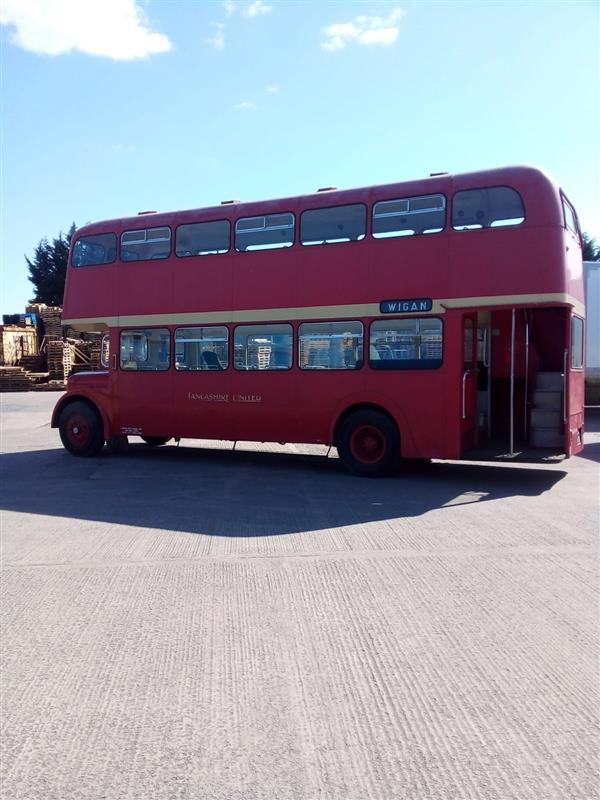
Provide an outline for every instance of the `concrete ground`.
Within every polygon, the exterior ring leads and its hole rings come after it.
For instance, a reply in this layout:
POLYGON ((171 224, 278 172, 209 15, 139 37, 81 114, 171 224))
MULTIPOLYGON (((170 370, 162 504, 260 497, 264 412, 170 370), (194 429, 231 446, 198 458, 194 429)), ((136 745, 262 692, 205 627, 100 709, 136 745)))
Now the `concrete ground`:
POLYGON ((322 448, 249 445, 235 453, 191 443, 151 450, 138 443, 128 453, 81 460, 66 454, 48 420, 57 394, 2 395, 2 593, 2 800, 219 799, 383 800, 387 799, 589 800, 598 796, 598 724, 597 558, 600 419, 591 417, 584 455, 553 465, 496 466, 437 463, 394 478, 367 480, 348 476, 322 448))

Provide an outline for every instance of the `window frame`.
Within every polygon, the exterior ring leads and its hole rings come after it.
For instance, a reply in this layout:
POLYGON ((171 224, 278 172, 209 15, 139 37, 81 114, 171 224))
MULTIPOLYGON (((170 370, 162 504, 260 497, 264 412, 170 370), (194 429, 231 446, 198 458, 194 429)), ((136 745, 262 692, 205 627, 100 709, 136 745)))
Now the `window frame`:
MULTIPOLYGON (((171 257, 173 248, 173 232, 170 225, 165 224, 142 228, 138 228, 123 230, 119 238, 119 262, 126 264, 133 264, 141 262, 163 261, 167 260, 171 257), (147 234, 148 231, 161 229, 162 228, 169 230, 169 250, 167 254, 158 258, 142 258, 129 260, 122 258, 123 242, 123 236, 128 233, 143 232, 147 234)), ((143 240, 126 243, 136 245, 148 243, 147 237, 143 240)), ((162 239, 155 239, 156 242, 165 241, 162 239)))
MULTIPOLYGON (((377 372, 385 372, 389 371, 398 372, 406 372, 412 370, 420 372, 423 371, 433 371, 441 369, 444 365, 445 358, 444 319, 438 315, 412 316, 399 316, 389 317, 386 315, 370 320, 368 327, 368 345, 364 347, 365 355, 365 363, 368 363, 369 368, 377 372), (403 321, 406 320, 415 320, 419 322, 426 320, 436 320, 440 323, 441 329, 441 359, 405 359, 411 365, 403 366, 389 366, 373 367, 372 360, 377 361, 377 359, 371 359, 372 335, 372 329, 375 324, 390 321, 403 321), (427 361, 436 361, 435 366, 428 366, 427 361)), ((396 365, 402 359, 392 359, 396 365)), ((420 331, 415 336, 421 336, 420 331)))
POLYGON ((142 372, 146 374, 157 373, 163 373, 172 369, 172 356, 173 350, 172 333, 169 327, 161 326, 149 326, 141 327, 133 327, 121 328, 119 331, 118 346, 118 367, 121 372, 134 373, 142 372), (122 338, 123 334, 140 333, 147 331, 166 331, 168 334, 168 343, 169 349, 167 366, 154 369, 139 369, 128 368, 123 366, 123 362, 121 356, 122 338))
POLYGON ((289 249, 296 244, 297 227, 297 218, 295 212, 291 211, 278 211, 274 212, 268 212, 246 216, 236 218, 233 227, 233 234, 232 238, 233 250, 237 253, 261 253, 273 250, 284 250, 289 249), (255 249, 247 249, 242 250, 238 249, 237 244, 238 231, 237 227, 239 222, 245 220, 251 220, 263 218, 266 224, 267 217, 283 216, 288 214, 292 219, 292 225, 265 226, 261 228, 256 228, 248 229, 247 233, 262 231, 286 229, 291 227, 293 231, 292 240, 288 243, 281 245, 274 245, 260 246, 255 249))
POLYGON ((571 232, 576 239, 581 242, 582 237, 578 217, 574 207, 562 191, 560 193, 561 199, 563 222, 563 226, 567 231, 571 232), (566 212, 568 208, 572 216, 575 227, 574 231, 567 221, 567 216, 566 212))
POLYGON ((457 190, 453 192, 451 200, 449 220, 451 230, 456 233, 463 233, 467 232, 472 233, 477 231, 494 230, 501 228, 515 229, 523 225, 527 222, 527 209, 520 191, 513 186, 505 184, 496 184, 492 186, 487 186, 473 187, 457 190), (454 203, 457 195, 464 192, 490 190, 492 189, 508 189, 516 193, 520 200, 523 211, 523 218, 520 222, 508 225, 495 225, 481 226, 473 228, 466 227, 458 228, 454 226, 454 203))
POLYGON ((109 261, 105 261, 91 264, 77 265, 73 263, 73 259, 75 252, 75 248, 78 242, 86 238, 85 234, 80 235, 73 243, 70 247, 69 260, 70 266, 74 269, 85 269, 93 267, 110 265, 115 263, 117 260, 119 245, 119 239, 115 231, 108 231, 103 233, 97 233, 87 234, 87 238, 90 238, 100 236, 109 236, 111 235, 115 237, 115 253, 113 259, 109 261))
MULTIPOLYGON (((426 236, 433 235, 445 232, 448 226, 448 216, 449 205, 447 196, 443 191, 434 193, 419 195, 413 195, 405 197, 397 197, 381 198, 373 201, 371 208, 370 220, 370 235, 373 240, 383 240, 395 238, 409 238, 412 236, 426 236), (375 212, 376 206, 382 203, 398 202, 422 199, 428 197, 441 197, 443 200, 443 206, 444 224, 440 230, 431 231, 430 233, 402 233, 400 230, 386 234, 378 234, 374 233, 374 223, 376 216, 375 212)), ((409 216, 422 214, 441 209, 421 209, 414 211, 410 211, 410 204, 409 209, 405 214, 409 216)), ((400 212, 396 213, 380 214, 379 217, 401 216, 400 212)))
POLYGON ((368 203, 361 201, 357 202, 351 202, 333 205, 321 206, 303 209, 300 215, 300 223, 298 227, 298 243, 304 247, 333 246, 338 245, 359 244, 367 240, 369 232, 369 224, 370 220, 368 203), (302 241, 302 221, 305 214, 328 210, 338 208, 345 208, 353 206, 362 206, 365 212, 365 220, 364 233, 360 238, 354 239, 346 239, 339 241, 330 241, 328 240, 310 243, 302 241))
POLYGON ((203 258, 209 256, 222 256, 231 252, 232 248, 232 228, 231 219, 222 216, 221 218, 212 220, 198 220, 191 222, 183 222, 175 226, 175 246, 173 252, 176 258, 203 258), (209 224, 219 222, 225 222, 229 225, 228 244, 228 250, 216 252, 212 251, 210 252, 187 255, 180 255, 177 251, 177 234, 180 228, 188 226, 209 224))
POLYGON ((585 362, 585 319, 575 314, 571 315, 571 353, 570 364, 571 370, 583 371, 585 362), (574 346, 575 322, 580 323, 580 328, 578 346, 580 346, 580 354, 579 364, 574 364, 574 357, 576 353, 574 346))
MULTIPOLYGON (((288 372, 296 366, 294 359, 294 342, 295 332, 294 325, 290 322, 279 322, 253 323, 240 323, 235 325, 231 332, 231 341, 232 355, 231 364, 234 370, 238 372, 247 374, 252 373, 279 372, 288 372), (237 367, 235 361, 235 353, 236 343, 235 339, 236 333, 240 328, 251 328, 280 327, 287 326, 291 332, 291 337, 290 352, 291 358, 289 366, 277 367, 269 367, 265 369, 255 368, 257 369, 237 367)), ((246 344, 246 352, 247 350, 247 342, 246 344)))
POLYGON ((230 350, 231 334, 229 326, 225 324, 210 324, 206 325, 181 325, 173 329, 173 367, 174 371, 179 373, 220 372, 224 372, 229 370, 231 366, 230 350), (217 370, 205 369, 182 369, 178 368, 176 359, 177 355, 176 349, 177 347, 177 332, 181 330, 202 329, 208 329, 206 328, 223 329, 227 332, 226 344, 227 360, 227 365, 217 370))
POLYGON ((340 372, 347 373, 360 371, 365 365, 365 352, 366 330, 365 322, 361 319, 337 320, 306 320, 298 322, 296 334, 297 336, 296 348, 297 366, 300 371, 305 372, 314 372, 321 373, 340 372), (357 366, 351 367, 325 367, 301 366, 301 328, 305 325, 331 325, 338 324, 342 326, 350 324, 359 324, 361 327, 361 335, 363 352, 362 363, 357 366))

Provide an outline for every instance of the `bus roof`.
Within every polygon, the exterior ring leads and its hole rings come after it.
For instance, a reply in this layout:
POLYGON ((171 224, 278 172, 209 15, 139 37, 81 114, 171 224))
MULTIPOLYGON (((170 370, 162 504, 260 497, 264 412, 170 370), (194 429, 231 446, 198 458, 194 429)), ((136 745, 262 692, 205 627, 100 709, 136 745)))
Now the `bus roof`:
POLYGON ((559 190, 553 179, 542 169, 526 166, 511 166, 463 173, 433 173, 426 177, 396 182, 344 189, 329 188, 302 195, 248 201, 226 200, 216 205, 166 212, 144 211, 134 215, 89 223, 77 230, 77 235, 99 231, 169 225, 176 221, 178 224, 201 217, 208 219, 228 219, 262 213, 267 205, 271 213, 307 207, 324 207, 330 205, 364 201, 374 194, 415 193, 428 193, 432 191, 443 191, 452 188, 485 186, 510 184, 516 188, 532 181, 541 181, 548 186, 552 186, 557 194, 559 190))

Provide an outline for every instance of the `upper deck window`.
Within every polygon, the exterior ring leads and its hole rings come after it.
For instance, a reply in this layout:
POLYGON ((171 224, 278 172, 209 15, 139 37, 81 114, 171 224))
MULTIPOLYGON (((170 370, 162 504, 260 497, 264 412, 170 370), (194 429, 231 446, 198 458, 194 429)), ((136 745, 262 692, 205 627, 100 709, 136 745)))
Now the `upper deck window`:
POLYGON ((563 195, 562 200, 563 210, 566 228, 572 232, 576 238, 579 236, 577 222, 575 213, 572 207, 563 195))
POLYGON ((294 239, 295 220, 293 213, 285 213, 252 217, 238 218, 235 228, 235 247, 238 252, 283 248, 292 246, 294 239))
POLYGON ((145 229, 125 231, 121 237, 121 250, 120 255, 122 261, 130 261, 164 259, 170 257, 171 231, 169 227, 157 227, 145 229))
POLYGON ((453 200, 452 222, 454 230, 466 230, 505 226, 514 226, 522 223, 525 218, 525 212, 522 200, 517 191, 508 187, 491 187, 487 188, 460 191, 455 194, 453 200))
POLYGON ((311 245, 355 241, 364 239, 366 231, 366 206, 362 204, 356 204, 305 211, 301 217, 301 242, 305 245, 311 245))
POLYGON ((113 263, 116 258, 116 234, 112 233, 85 236, 78 238, 73 247, 73 252, 71 261, 72 267, 82 267, 113 263))
POLYGON ((226 253, 229 249, 230 243, 230 222, 226 220, 213 221, 179 225, 176 230, 176 256, 183 257, 226 253))
POLYGON ((374 204, 373 211, 372 230, 374 238, 384 238, 422 234, 436 233, 443 230, 445 223, 445 211, 446 201, 444 196, 440 194, 419 196, 400 199, 381 201, 374 204))

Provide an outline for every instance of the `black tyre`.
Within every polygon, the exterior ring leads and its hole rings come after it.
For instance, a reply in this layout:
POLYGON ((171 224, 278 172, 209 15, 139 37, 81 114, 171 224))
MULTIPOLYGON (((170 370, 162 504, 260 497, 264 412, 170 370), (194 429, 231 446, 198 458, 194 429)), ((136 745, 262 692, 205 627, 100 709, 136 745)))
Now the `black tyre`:
POLYGON ((88 457, 98 455, 104 446, 104 435, 102 421, 97 411, 88 402, 76 401, 67 405, 60 414, 59 423, 59 430, 62 443, 67 450, 74 455, 88 457))
POLYGON ((160 446, 165 444, 169 441, 171 437, 164 437, 150 436, 148 437, 142 436, 143 441, 150 447, 155 447, 160 446))
POLYGON ((365 476, 377 476, 389 473, 398 462, 400 457, 400 439, 398 431, 393 421, 383 413, 375 411, 365 410, 356 412, 343 421, 339 429, 336 444, 340 458, 344 466, 356 475, 365 476))

